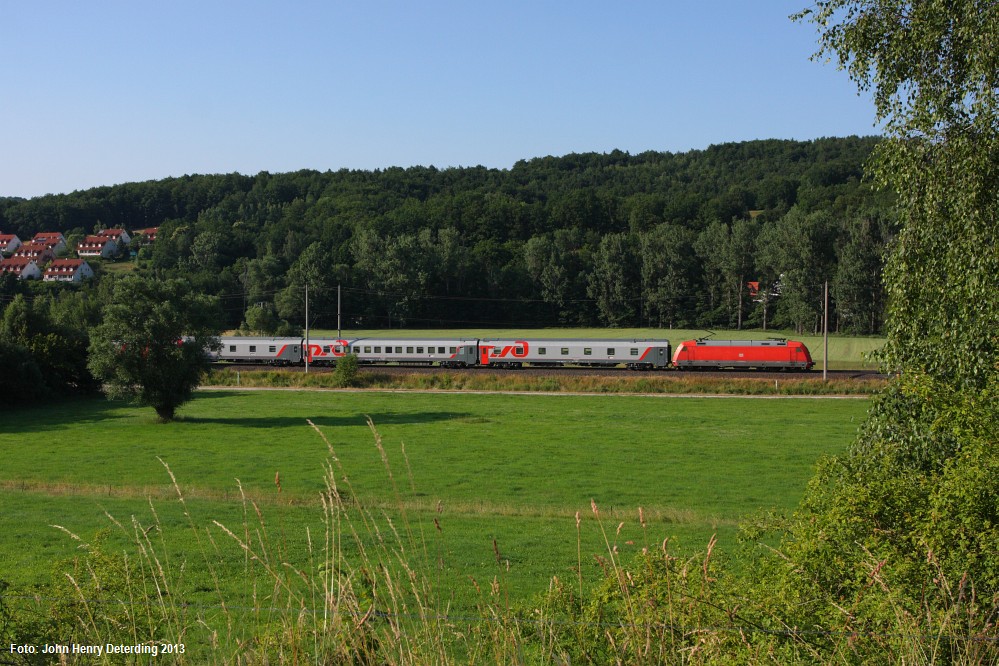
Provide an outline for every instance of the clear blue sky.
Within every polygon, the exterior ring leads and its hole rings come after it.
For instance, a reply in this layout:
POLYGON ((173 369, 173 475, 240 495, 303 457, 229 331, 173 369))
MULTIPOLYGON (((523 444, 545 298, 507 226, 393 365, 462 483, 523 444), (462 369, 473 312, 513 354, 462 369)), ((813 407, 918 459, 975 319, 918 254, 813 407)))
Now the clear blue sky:
POLYGON ((872 105, 835 66, 809 61, 817 41, 814 27, 788 20, 808 0, 477 1, 324 0, 315 2, 235 0, 0 1, 0 196, 30 196, 193 173, 360 169, 418 165, 510 167, 519 159, 588 151, 685 151, 723 142, 768 138, 800 139, 877 133, 872 105))

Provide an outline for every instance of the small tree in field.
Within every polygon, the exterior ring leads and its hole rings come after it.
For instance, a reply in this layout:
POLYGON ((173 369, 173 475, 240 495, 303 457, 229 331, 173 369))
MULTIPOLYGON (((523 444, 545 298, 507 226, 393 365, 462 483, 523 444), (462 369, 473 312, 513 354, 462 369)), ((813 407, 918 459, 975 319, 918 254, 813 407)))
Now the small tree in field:
POLYGON ((103 382, 105 393, 112 399, 131 399, 139 404, 153 407, 162 422, 173 420, 177 407, 189 400, 208 368, 209 360, 205 352, 215 343, 217 315, 216 303, 213 298, 191 292, 190 287, 180 280, 160 282, 129 276, 114 285, 110 302, 104 309, 103 322, 92 331, 88 365, 92 373, 103 382))

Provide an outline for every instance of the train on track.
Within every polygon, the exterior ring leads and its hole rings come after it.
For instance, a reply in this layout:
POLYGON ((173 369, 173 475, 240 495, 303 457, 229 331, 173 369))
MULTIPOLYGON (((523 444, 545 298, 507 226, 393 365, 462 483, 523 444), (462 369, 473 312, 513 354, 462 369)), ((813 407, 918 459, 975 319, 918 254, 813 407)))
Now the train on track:
POLYGON ((633 370, 660 370, 735 369, 808 371, 814 363, 806 346, 801 342, 776 338, 764 340, 716 340, 708 338, 681 342, 673 352, 669 339, 576 339, 550 338, 509 339, 449 338, 349 338, 327 339, 240 337, 221 337, 217 350, 211 352, 212 360, 219 363, 289 366, 294 365, 335 366, 338 360, 348 354, 354 354, 361 365, 413 365, 464 368, 474 367, 512 369, 524 367, 621 367, 633 370))

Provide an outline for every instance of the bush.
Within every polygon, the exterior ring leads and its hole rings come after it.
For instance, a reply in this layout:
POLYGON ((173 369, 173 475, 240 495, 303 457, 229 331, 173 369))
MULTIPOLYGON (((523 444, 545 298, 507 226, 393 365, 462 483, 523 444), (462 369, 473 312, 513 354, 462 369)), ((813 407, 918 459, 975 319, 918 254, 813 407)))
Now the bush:
POLYGON ((335 385, 342 388, 350 387, 354 387, 358 385, 359 364, 358 357, 354 354, 347 354, 338 360, 333 374, 335 385))

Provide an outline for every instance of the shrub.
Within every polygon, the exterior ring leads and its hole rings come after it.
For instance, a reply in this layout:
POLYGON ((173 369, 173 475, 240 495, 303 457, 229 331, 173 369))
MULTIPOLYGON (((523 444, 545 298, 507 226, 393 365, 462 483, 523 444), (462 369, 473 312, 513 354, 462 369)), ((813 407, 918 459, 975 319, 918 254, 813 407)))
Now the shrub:
POLYGON ((359 364, 358 357, 354 354, 346 354, 337 361, 334 372, 334 381, 336 386, 342 388, 358 386, 359 364))

